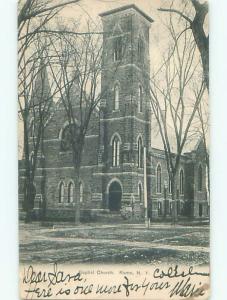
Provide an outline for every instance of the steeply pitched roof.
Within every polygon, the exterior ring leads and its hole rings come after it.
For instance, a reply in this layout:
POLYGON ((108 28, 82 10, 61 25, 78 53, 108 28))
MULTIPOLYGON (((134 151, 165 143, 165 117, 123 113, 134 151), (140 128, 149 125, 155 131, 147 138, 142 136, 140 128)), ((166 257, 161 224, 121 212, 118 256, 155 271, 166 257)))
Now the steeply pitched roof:
POLYGON ((48 78, 47 70, 45 65, 43 61, 41 61, 40 64, 35 81, 34 86, 32 93, 32 100, 34 104, 37 104, 41 102, 50 100, 51 95, 51 91, 48 78))

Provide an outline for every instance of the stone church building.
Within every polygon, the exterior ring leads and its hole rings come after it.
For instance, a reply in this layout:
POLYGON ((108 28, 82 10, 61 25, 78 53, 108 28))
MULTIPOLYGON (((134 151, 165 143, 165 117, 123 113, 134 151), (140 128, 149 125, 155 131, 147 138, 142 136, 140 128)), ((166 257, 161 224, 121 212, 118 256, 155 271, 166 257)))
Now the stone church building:
MULTIPOLYGON (((101 14, 104 34, 103 39, 103 65, 101 77, 101 89, 107 91, 105 99, 101 100, 100 109, 93 113, 86 136, 79 187, 79 196, 81 216, 81 220, 104 220, 106 216, 115 214, 124 219, 134 218, 142 221, 144 217, 144 194, 146 198, 148 209, 148 215, 151 220, 170 218, 173 212, 173 206, 171 198, 171 187, 168 176, 164 151, 152 147, 152 123, 149 94, 149 79, 150 69, 149 50, 150 30, 153 20, 135 5, 128 5, 101 14), (144 165, 144 146, 146 150, 146 162, 144 165)), ((72 153, 66 144, 68 125, 65 111, 63 106, 59 105, 45 130, 43 153, 39 156, 35 179, 35 186, 36 192, 34 210, 37 215, 41 215, 50 220, 68 220, 73 219, 75 212, 75 173, 72 163, 72 153)), ((204 218, 209 216, 209 207, 207 198, 205 152, 202 142, 198 142, 194 150, 182 155, 177 182, 177 214, 183 217, 204 218)), ((19 162, 19 201, 21 209, 23 200, 24 172, 24 164, 23 159, 19 162)))

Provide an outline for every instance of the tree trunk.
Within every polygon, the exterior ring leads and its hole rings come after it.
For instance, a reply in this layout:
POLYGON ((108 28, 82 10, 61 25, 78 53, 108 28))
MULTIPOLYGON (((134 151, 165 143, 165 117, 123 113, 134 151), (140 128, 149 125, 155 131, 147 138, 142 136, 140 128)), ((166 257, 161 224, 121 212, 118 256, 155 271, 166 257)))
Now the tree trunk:
POLYGON ((75 175, 75 225, 79 225, 80 223, 80 179, 80 174, 81 158, 81 154, 80 150, 78 151, 74 150, 77 148, 73 147, 73 160, 75 175))
POLYGON ((23 209, 25 210, 26 214, 25 221, 26 223, 31 222, 31 212, 33 208, 32 189, 33 183, 31 179, 31 171, 29 153, 28 133, 27 126, 27 118, 25 115, 24 120, 24 147, 25 167, 25 179, 24 194, 24 198, 23 209))

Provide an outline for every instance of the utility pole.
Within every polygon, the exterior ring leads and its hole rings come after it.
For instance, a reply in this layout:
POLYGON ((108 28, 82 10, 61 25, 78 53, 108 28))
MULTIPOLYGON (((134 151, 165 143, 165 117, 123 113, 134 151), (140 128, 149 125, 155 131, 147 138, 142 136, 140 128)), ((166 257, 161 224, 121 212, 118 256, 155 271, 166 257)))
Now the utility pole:
POLYGON ((149 228, 148 215, 147 198, 147 177, 146 160, 146 147, 144 147, 144 156, 143 154, 144 160, 144 205, 145 221, 145 226, 149 228))
POLYGON ((168 187, 167 182, 165 179, 164 184, 164 216, 165 220, 167 216, 167 185, 168 187))

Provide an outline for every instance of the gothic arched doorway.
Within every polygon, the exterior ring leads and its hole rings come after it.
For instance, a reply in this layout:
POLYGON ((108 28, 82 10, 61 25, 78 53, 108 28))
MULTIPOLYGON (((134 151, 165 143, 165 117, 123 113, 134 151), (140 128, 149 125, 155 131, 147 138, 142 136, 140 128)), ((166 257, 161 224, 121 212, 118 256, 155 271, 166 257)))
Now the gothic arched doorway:
POLYGON ((119 211, 121 209, 121 205, 122 191, 120 184, 116 181, 115 181, 113 182, 112 182, 109 188, 109 200, 108 207, 110 210, 111 211, 119 211))

